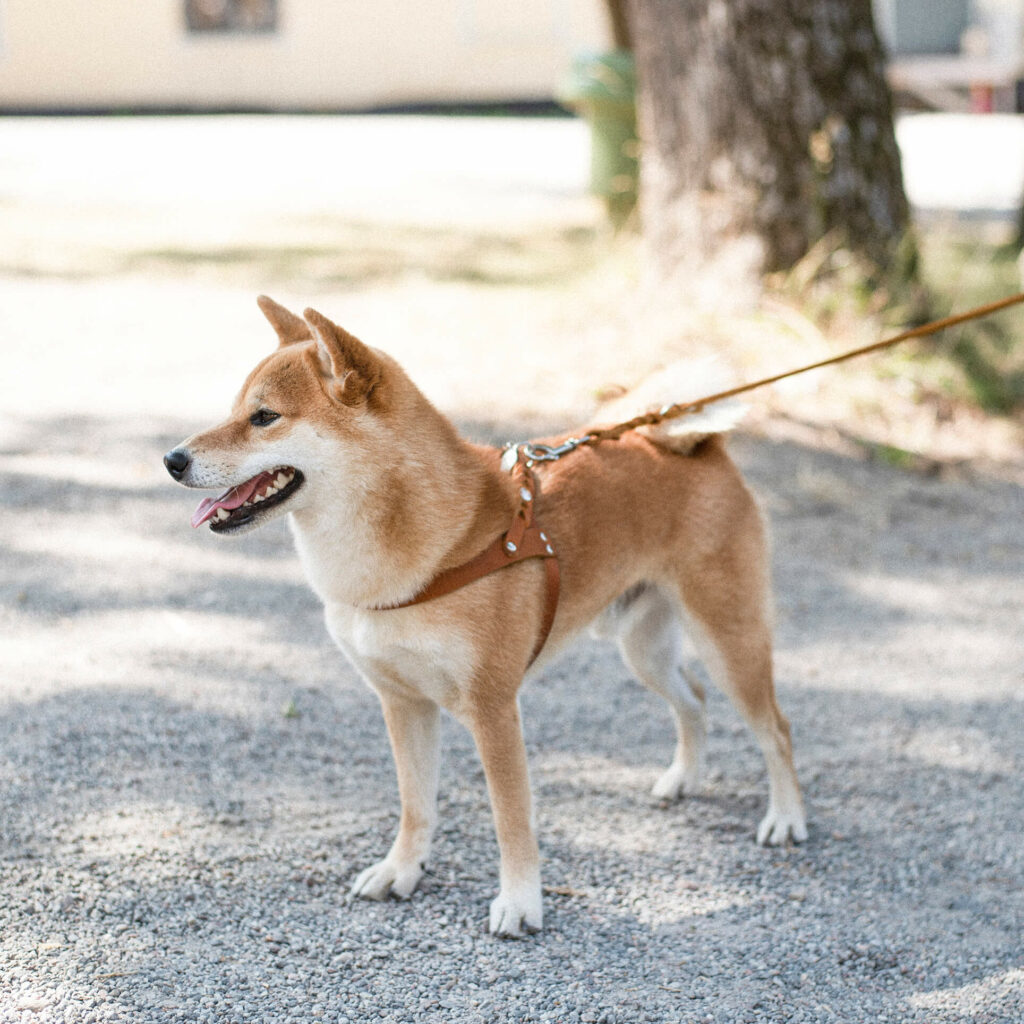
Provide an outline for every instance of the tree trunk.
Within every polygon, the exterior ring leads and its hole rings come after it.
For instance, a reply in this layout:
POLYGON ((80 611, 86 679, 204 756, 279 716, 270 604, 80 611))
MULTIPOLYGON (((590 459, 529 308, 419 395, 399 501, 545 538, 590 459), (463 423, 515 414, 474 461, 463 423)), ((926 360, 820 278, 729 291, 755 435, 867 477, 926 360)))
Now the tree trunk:
POLYGON ((644 234, 656 272, 664 279, 718 265, 754 280, 766 272, 790 268, 826 233, 882 271, 889 268, 910 226, 893 126, 891 99, 883 74, 883 52, 873 24, 871 0, 631 0, 630 13, 639 84, 639 112, 643 147, 641 167, 641 214, 644 234))
POLYGON ((628 8, 628 0, 605 0, 605 7, 608 17, 613 45, 615 49, 632 50, 632 41, 629 24, 628 8))

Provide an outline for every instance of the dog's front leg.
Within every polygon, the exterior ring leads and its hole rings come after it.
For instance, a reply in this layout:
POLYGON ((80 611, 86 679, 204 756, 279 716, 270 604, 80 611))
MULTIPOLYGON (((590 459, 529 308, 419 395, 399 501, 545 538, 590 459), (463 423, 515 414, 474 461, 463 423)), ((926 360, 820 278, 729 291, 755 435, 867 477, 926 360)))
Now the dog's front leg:
POLYGON ((363 871, 356 879, 351 890, 354 895, 379 900, 391 895, 404 899, 410 896, 421 879, 437 823, 437 796, 439 780, 440 716, 438 705, 431 701, 407 696, 382 688, 377 691, 383 708, 396 767, 401 805, 399 829, 390 851, 383 860, 363 871))
POLYGON ((484 768, 491 802, 500 854, 500 890, 490 909, 490 933, 503 937, 520 937, 524 931, 535 932, 542 928, 542 903, 538 846, 533 829, 530 788, 526 756, 517 702, 513 700, 479 709, 472 715, 470 725, 484 768))

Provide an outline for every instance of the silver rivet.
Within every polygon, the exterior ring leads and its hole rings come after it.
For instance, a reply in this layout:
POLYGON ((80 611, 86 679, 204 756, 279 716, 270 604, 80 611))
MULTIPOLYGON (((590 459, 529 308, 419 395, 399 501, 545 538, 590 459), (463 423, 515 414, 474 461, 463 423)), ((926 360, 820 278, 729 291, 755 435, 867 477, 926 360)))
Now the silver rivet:
POLYGON ((554 551, 551 545, 547 545, 546 550, 547 554, 552 555, 554 554, 554 551))
POLYGON ((539 535, 541 540, 545 542, 549 539, 547 537, 546 535, 542 530, 539 535))
POLYGON ((518 549, 515 543, 511 541, 507 541, 505 545, 505 549, 510 553, 513 553, 518 549))
POLYGON ((521 499, 525 502, 529 502, 532 498, 532 494, 527 488, 523 487, 519 491, 521 499))

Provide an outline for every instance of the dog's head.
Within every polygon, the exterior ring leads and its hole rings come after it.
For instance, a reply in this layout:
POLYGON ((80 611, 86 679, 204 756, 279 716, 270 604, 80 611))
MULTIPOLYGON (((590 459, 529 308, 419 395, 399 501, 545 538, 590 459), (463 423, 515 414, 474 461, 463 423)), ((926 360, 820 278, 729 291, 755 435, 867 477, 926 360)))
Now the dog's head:
POLYGON ((287 511, 298 511, 309 503, 313 491, 331 487, 333 478, 350 467, 377 431, 374 427, 386 405, 389 387, 388 360, 311 308, 300 318, 264 295, 257 302, 279 337, 279 348, 251 372, 235 401, 230 417, 211 429, 192 436, 163 457, 170 476, 187 487, 221 489, 220 495, 204 499, 192 516, 193 528, 207 523, 214 533, 237 533, 254 528, 287 511))

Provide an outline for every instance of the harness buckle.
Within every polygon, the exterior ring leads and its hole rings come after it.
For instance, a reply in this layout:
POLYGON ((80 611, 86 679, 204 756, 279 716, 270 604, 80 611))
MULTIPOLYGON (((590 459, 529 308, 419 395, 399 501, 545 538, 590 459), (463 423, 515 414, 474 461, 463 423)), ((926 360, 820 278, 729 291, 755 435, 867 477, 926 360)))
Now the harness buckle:
POLYGON ((571 437, 561 444, 556 446, 529 442, 522 444, 520 448, 527 459, 536 462, 547 462, 556 461, 565 455, 570 453, 579 447, 593 440, 593 435, 587 434, 580 438, 571 437))

